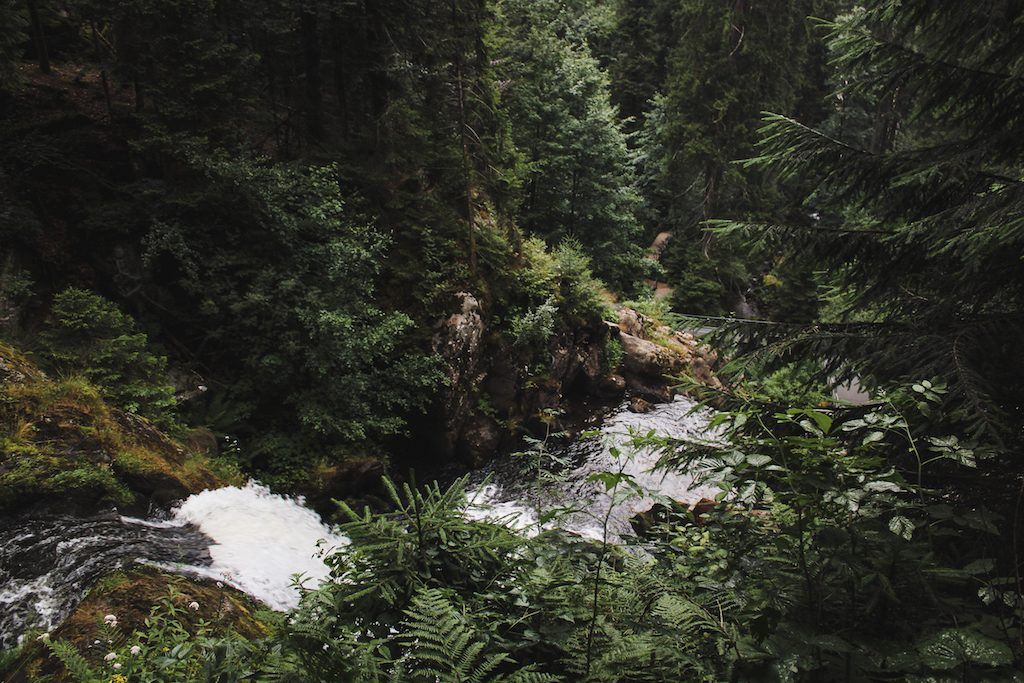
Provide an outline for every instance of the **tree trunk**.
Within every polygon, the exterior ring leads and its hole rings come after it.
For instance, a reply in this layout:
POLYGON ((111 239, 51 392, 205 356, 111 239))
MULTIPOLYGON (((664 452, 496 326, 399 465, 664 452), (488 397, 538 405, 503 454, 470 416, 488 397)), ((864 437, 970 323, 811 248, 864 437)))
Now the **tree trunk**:
POLYGON ((345 39, 341 20, 337 13, 331 13, 330 25, 331 42, 333 57, 333 75, 337 101, 338 114, 340 118, 340 128, 343 138, 347 140, 349 135, 349 111, 347 74, 345 68, 345 39))
POLYGON ((33 42, 40 70, 43 74, 49 74, 51 71, 47 45, 44 31, 39 13, 38 4, 38 0, 28 0, 28 6, 33 38, 33 42))
POLYGON ((305 80, 305 104, 307 131, 312 139, 319 140, 322 136, 323 131, 322 114, 322 95, 320 71, 321 56, 319 43, 318 26, 318 19, 316 13, 306 10, 301 13, 300 20, 300 35, 301 39, 305 80))
POLYGON ((469 241, 469 257, 471 272, 475 274, 477 270, 477 250, 475 232, 475 221, 472 192, 472 170, 469 149, 468 129, 462 52, 461 33, 458 29, 458 19, 455 0, 451 0, 450 4, 456 46, 454 59, 457 93, 459 135, 462 155, 465 187, 465 209, 469 241))

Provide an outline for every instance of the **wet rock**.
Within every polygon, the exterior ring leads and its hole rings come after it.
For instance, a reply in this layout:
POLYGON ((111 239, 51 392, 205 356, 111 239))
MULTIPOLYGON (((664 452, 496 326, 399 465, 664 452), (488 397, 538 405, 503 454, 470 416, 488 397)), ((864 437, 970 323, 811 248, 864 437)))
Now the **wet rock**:
POLYGON ((599 397, 611 399, 620 397, 626 392, 626 382, 625 378, 617 374, 613 374, 608 376, 602 377, 598 380, 595 386, 595 392, 599 397))
POLYGON ((654 408, 653 404, 640 396, 633 396, 630 400, 628 408, 632 413, 648 413, 654 408))
POLYGON ((471 293, 461 292, 456 295, 457 311, 451 314, 433 340, 433 347, 444 363, 447 380, 441 394, 439 403, 443 425, 440 447, 443 455, 450 458, 454 454, 462 428, 471 411, 470 398, 481 378, 480 367, 481 362, 480 353, 485 328, 478 300, 471 293))
POLYGON ((666 403, 672 401, 675 395, 675 389, 661 378, 632 374, 628 374, 626 378, 627 390, 634 396, 640 397, 652 403, 666 403))
POLYGON ((487 459, 497 454, 502 438, 502 433, 497 423, 491 418, 485 415, 474 415, 468 422, 462 433, 460 449, 463 453, 463 458, 474 466, 478 466, 487 459))

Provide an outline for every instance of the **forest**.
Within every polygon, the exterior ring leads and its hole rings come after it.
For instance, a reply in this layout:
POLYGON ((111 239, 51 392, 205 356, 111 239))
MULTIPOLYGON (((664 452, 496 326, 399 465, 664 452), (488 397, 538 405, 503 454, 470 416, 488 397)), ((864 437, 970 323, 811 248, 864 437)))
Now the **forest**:
POLYGON ((1024 36, 1022 0, 0 0, 0 679, 6 683, 319 682, 383 683, 1024 681, 1024 354, 1024 36))

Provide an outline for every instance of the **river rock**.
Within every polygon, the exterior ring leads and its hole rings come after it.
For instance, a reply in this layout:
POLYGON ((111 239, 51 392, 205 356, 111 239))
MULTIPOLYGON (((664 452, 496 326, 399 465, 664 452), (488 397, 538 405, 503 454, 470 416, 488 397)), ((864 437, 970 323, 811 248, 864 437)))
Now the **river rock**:
POLYGON ((476 414, 469 419, 463 430, 459 446, 464 460, 474 466, 478 466, 485 460, 497 454, 502 438, 502 433, 497 423, 490 417, 480 414, 476 414))
POLYGON ((649 413, 653 408, 653 404, 640 396, 633 396, 630 400, 628 408, 632 413, 649 413))
POLYGON ((599 379, 595 386, 595 392, 599 397, 611 399, 622 396, 626 389, 626 382, 625 378, 617 374, 612 374, 599 379))
POLYGON ((443 425, 441 449, 445 457, 451 457, 455 451, 459 436, 472 408, 470 398, 481 378, 480 367, 480 350, 485 327, 478 300, 471 293, 461 292, 456 295, 457 308, 443 324, 433 341, 433 349, 443 361, 446 380, 439 403, 443 425))
POLYGON ((666 347, 630 334, 622 333, 620 337, 624 353, 624 363, 627 370, 633 373, 649 376, 658 376, 679 374, 685 367, 685 359, 682 355, 666 347))

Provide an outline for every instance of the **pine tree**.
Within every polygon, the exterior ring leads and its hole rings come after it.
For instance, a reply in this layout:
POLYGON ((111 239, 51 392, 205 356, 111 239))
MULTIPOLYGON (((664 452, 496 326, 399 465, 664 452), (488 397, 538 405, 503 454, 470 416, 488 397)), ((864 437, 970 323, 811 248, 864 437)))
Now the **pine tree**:
POLYGON ((24 13, 22 3, 17 0, 0 0, 0 93, 7 89, 17 78, 16 60, 20 57, 19 53, 26 39, 25 30, 27 23, 24 13))
POLYGON ((585 36, 571 32, 571 19, 556 2, 504 2, 503 7, 507 32, 500 53, 504 86, 503 102, 513 126, 513 139, 523 158, 523 195, 517 218, 525 229, 555 243, 568 237, 578 240, 591 257, 597 274, 617 288, 628 288, 641 274, 640 230, 637 214, 640 202, 630 155, 609 96, 609 81, 586 46, 585 36))
POLYGON ((1018 438, 1016 431, 1024 401, 1024 369, 1017 348, 1024 325, 1024 273, 1019 256, 1024 252, 1024 141, 1018 133, 1024 116, 1024 2, 945 4, 928 0, 872 0, 830 24, 834 69, 845 86, 840 99, 879 103, 869 132, 832 127, 832 135, 779 115, 770 115, 762 132, 760 155, 749 163, 808 183, 800 206, 769 221, 722 226, 723 231, 741 232, 768 248, 803 253, 831 273, 843 307, 827 323, 810 328, 762 327, 758 340, 787 355, 812 353, 826 360, 826 372, 838 379, 862 372, 876 382, 944 377, 950 384, 949 402, 960 411, 975 435, 992 439, 1018 438))

